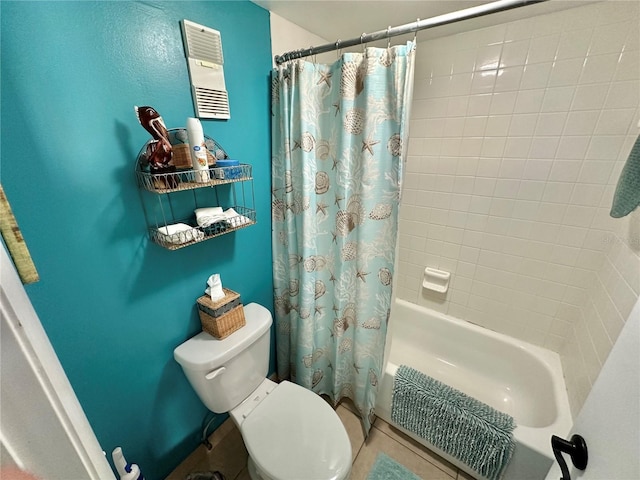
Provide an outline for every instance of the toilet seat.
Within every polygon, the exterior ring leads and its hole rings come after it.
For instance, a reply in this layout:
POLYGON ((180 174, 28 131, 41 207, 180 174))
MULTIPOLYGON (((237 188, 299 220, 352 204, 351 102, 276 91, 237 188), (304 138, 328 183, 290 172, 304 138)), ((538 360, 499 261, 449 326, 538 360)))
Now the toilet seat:
POLYGON ((267 478, 281 480, 342 480, 347 478, 350 471, 352 458, 350 442, 343 425, 334 410, 318 395, 298 385, 284 381, 271 391, 251 412, 243 421, 240 428, 247 450, 259 473, 267 478))

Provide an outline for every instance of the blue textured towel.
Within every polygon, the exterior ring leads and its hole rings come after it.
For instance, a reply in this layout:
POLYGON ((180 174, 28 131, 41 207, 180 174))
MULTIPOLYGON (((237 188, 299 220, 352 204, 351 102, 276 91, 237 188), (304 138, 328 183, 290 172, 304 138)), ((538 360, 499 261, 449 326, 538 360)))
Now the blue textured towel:
POLYGON ((630 154, 620 175, 614 196, 610 216, 614 218, 619 218, 627 215, 640 205, 640 135, 631 150, 630 154))
POLYGON ((398 369, 395 377, 392 400, 391 419, 398 425, 420 436, 439 449, 464 463, 474 470, 490 480, 497 480, 501 477, 513 453, 515 446, 512 433, 515 426, 513 418, 447 385, 402 364, 398 369))

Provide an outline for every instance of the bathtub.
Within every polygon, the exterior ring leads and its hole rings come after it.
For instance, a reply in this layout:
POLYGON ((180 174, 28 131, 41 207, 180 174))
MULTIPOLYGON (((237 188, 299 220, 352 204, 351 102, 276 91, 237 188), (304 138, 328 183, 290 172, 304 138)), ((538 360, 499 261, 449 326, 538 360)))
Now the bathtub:
POLYGON ((411 303, 398 299, 394 303, 391 313, 385 367, 376 404, 376 414, 390 424, 476 478, 478 474, 465 465, 414 434, 394 424, 391 420, 391 403, 394 378, 398 366, 403 364, 422 372, 491 406, 514 417, 517 426, 514 431, 515 451, 503 477, 508 480, 544 479, 554 459, 550 444, 551 434, 566 438, 572 426, 572 421, 559 356, 555 353, 411 303))

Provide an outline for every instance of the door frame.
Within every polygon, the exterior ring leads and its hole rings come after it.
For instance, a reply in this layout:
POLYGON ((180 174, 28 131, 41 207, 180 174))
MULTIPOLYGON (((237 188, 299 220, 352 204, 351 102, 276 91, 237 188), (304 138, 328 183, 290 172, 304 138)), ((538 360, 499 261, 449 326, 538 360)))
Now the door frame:
POLYGON ((8 362, 3 362, 2 389, 10 389, 11 374, 25 367, 29 371, 35 393, 42 402, 46 402, 56 414, 42 418, 42 433, 46 435, 48 448, 60 451, 59 460, 53 462, 45 460, 34 449, 27 429, 20 428, 20 422, 10 401, 2 407, 2 428, 0 434, 0 465, 4 467, 15 466, 52 479, 63 478, 71 473, 69 466, 74 464, 76 469, 85 478, 93 480, 115 480, 115 476, 76 396, 12 262, 3 243, 0 249, 0 311, 3 333, 3 346, 9 346, 10 352, 19 352, 16 358, 10 358, 8 362), (15 359, 23 364, 15 366, 15 359), (48 432, 47 425, 54 426, 48 432))

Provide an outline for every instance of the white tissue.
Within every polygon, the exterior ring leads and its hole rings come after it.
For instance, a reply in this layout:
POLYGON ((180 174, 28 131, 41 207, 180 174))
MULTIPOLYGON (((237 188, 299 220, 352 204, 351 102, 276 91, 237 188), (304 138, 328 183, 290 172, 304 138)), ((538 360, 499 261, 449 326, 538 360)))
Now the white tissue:
POLYGON ((210 207, 206 208, 200 208, 195 210, 196 220, 199 226, 204 227, 209 226, 213 224, 218 222, 227 220, 227 218, 221 207, 210 207))
POLYGON ((209 277, 207 282, 208 286, 206 290, 205 289, 205 294, 209 295, 212 301, 217 301, 221 299, 225 296, 224 292, 222 288, 222 283, 219 274, 214 274, 209 277))
POLYGON ((169 243, 178 245, 192 241, 204 239, 204 234, 202 231, 183 223, 178 223, 158 228, 159 233, 163 236, 162 240, 169 243))
POLYGON ((224 212, 225 217, 228 224, 235 228, 250 223, 251 219, 245 216, 239 214, 232 208, 230 208, 224 212))

